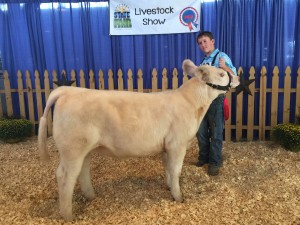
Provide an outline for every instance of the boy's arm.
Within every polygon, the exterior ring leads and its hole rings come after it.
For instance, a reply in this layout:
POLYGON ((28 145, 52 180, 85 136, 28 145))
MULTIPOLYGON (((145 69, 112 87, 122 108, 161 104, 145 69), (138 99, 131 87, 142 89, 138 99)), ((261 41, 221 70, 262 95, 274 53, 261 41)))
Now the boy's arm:
POLYGON ((222 52, 221 56, 220 54, 219 63, 219 67, 226 71, 235 75, 237 75, 237 71, 235 67, 233 65, 231 60, 228 55, 222 52))
POLYGON ((220 68, 221 68, 227 72, 232 73, 230 74, 235 74, 236 76, 236 74, 229 66, 228 67, 226 62, 225 59, 220 57, 219 60, 219 64, 220 68))

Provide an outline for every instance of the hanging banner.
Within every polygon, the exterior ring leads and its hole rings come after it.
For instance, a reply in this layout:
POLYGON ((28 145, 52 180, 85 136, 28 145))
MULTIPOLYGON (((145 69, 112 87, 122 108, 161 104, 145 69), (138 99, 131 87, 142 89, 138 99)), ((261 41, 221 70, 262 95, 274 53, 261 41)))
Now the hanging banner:
POLYGON ((143 0, 109 0, 110 14, 110 35, 133 35, 156 34, 184 33, 197 32, 200 30, 200 0, 153 0, 149 1, 143 0))

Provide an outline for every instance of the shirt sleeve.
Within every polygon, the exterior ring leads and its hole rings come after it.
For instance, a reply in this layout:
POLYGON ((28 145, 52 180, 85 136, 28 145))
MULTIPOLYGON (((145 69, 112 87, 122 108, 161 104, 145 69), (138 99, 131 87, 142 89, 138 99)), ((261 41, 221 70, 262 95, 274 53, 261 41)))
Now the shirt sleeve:
POLYGON ((235 67, 233 65, 231 60, 227 54, 223 52, 220 52, 218 59, 216 60, 219 60, 219 57, 226 59, 225 60, 226 66, 231 69, 234 73, 236 75, 237 75, 237 71, 235 67))

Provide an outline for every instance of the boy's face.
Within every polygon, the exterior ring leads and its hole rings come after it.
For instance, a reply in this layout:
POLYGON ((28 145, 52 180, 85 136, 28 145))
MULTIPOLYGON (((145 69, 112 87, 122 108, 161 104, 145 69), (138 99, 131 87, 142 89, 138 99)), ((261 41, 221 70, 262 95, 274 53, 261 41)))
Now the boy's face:
POLYGON ((215 49, 214 44, 214 39, 210 39, 210 38, 206 36, 201 36, 203 37, 199 37, 197 41, 198 43, 198 45, 201 51, 207 56, 211 54, 215 49))

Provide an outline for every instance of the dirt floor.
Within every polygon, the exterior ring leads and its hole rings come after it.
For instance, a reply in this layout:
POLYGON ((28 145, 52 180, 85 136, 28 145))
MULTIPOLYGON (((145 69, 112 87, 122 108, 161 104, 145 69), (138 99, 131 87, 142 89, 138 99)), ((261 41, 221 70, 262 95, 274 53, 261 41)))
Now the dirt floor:
MULTIPOLYGON (((185 203, 177 203, 173 201, 170 192, 166 187, 162 165, 159 156, 145 158, 122 160, 94 155, 92 165, 92 181, 98 198, 90 202, 82 196, 77 184, 73 201, 74 221, 66 224, 134 224, 138 225, 149 224, 201 224, 210 225, 233 224, 261 224, 265 225, 278 224, 282 225, 287 224, 300 225, 300 153, 289 152, 270 142, 254 142, 224 143, 224 162, 220 175, 216 177, 207 176, 207 167, 198 168, 194 165, 197 158, 197 147, 195 139, 186 155, 181 178, 181 188, 185 199, 185 203)), ((58 194, 55 173, 58 163, 58 154, 53 139, 47 139, 52 161, 46 165, 40 162, 37 153, 37 138, 33 137, 27 141, 15 144, 0 143, 0 224, 64 224, 58 213, 58 194)))

